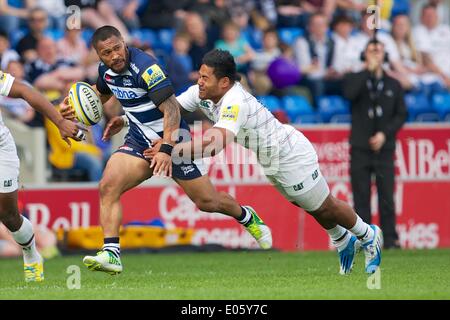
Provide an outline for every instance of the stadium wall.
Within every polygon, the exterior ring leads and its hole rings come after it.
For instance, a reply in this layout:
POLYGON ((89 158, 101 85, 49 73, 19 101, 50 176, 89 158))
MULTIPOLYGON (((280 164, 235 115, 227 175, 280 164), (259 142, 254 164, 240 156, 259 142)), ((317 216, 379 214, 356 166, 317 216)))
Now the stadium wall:
MULTIPOLYGON (((395 193, 398 228, 401 245, 405 248, 425 248, 450 247, 450 125, 434 124, 430 125, 408 125, 399 133, 396 154, 396 167, 397 181, 395 193)), ((269 184, 259 168, 253 155, 243 148, 234 146, 220 156, 208 160, 209 172, 219 190, 226 191, 235 196, 240 203, 251 205, 258 211, 273 231, 275 247, 284 250, 325 250, 330 248, 327 235, 309 215, 289 203, 269 184), (242 164, 236 165, 229 164, 231 158, 242 164)), ((200 212, 177 185, 167 179, 153 179, 142 186, 130 191, 123 196, 124 222, 161 220, 169 228, 173 226, 194 228, 196 232, 194 238, 194 244, 218 243, 231 248, 257 248, 256 242, 232 219, 221 215, 200 212)), ((98 224, 98 192, 95 184, 75 184, 67 185, 56 184, 43 186, 27 185, 20 193, 20 199, 34 222, 54 229, 84 227, 98 224)), ((299 127, 315 146, 321 163, 321 169, 329 182, 332 193, 340 199, 353 203, 348 174, 349 147, 348 142, 349 126, 299 127)), ((374 188, 372 199, 374 222, 378 221, 376 190, 374 188)))

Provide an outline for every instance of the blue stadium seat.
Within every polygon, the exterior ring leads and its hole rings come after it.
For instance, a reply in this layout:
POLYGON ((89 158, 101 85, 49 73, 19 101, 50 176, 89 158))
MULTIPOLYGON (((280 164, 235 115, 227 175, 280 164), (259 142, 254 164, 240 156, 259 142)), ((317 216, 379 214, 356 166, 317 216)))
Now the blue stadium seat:
POLYGON ((85 42, 88 47, 90 47, 92 37, 94 33, 94 30, 86 28, 87 29, 83 29, 81 34, 82 38, 85 42))
POLYGON ((417 116, 415 120, 418 122, 438 122, 440 121, 440 117, 438 113, 433 112, 431 113, 422 113, 417 116))
POLYGON ((427 113, 431 113, 434 111, 433 110, 425 94, 411 94, 411 93, 405 95, 405 101, 407 108, 409 116, 409 119, 414 121, 420 113, 421 114, 427 113))
POLYGON ((143 43, 148 45, 152 47, 157 41, 157 36, 155 32, 153 30, 143 28, 145 29, 136 29, 131 31, 131 35, 132 37, 137 39, 143 43))
POLYGON ((450 93, 447 93, 443 94, 437 94, 433 95, 432 100, 432 107, 434 111, 438 113, 441 119, 445 119, 447 115, 450 115, 450 93))
POLYGON ((175 29, 160 29, 158 33, 158 40, 159 40, 157 44, 155 44, 155 47, 166 50, 169 52, 173 51, 172 50, 172 41, 174 37, 176 32, 175 29))
POLYGON ((324 121, 329 123, 333 116, 338 115, 345 115, 350 114, 350 110, 348 102, 339 96, 323 96, 318 98, 318 111, 324 121))
POLYGON ((54 41, 58 41, 64 37, 64 31, 59 29, 47 29, 44 34, 48 37, 54 40, 54 41))
POLYGON ((279 100, 277 97, 269 95, 265 96, 261 96, 257 97, 257 98, 261 104, 265 106, 269 111, 273 112, 279 110, 281 110, 281 105, 279 100))
POLYGON ((10 45, 12 48, 16 48, 17 45, 20 40, 27 34, 28 30, 28 28, 21 28, 19 29, 14 31, 10 33, 8 37, 9 37, 10 45))
POLYGON ((300 116, 295 120, 295 124, 301 125, 310 124, 321 124, 323 121, 320 115, 316 113, 312 114, 305 114, 300 116))
POLYGON ((246 39, 252 48, 258 50, 262 48, 263 46, 262 41, 263 43, 263 32, 260 30, 256 28, 251 27, 247 27, 247 28, 241 31, 241 35, 246 39))
POLYGON ((306 98, 302 96, 286 96, 282 98, 282 104, 283 108, 286 112, 291 122, 296 122, 299 117, 306 115, 314 114, 314 110, 306 98))
POLYGON ((391 17, 395 17, 395 16, 403 14, 405 15, 409 15, 410 11, 410 5, 408 0, 395 0, 391 11, 391 17))
POLYGON ((330 118, 330 123, 341 124, 350 124, 351 122, 351 114, 336 114, 330 118))
POLYGON ((279 29, 278 30, 278 34, 281 41, 289 45, 293 45, 297 38, 303 36, 304 34, 304 30, 299 28, 281 28, 279 29))

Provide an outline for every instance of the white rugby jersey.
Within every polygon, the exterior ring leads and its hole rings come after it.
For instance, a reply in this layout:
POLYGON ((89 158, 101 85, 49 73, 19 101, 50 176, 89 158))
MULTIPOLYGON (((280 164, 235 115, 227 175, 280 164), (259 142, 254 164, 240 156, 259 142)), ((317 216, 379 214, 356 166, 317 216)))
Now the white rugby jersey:
MULTIPOLYGON (((0 69, 0 95, 4 96, 8 96, 12 87, 14 81, 14 77, 6 73, 3 73, 0 69)), ((9 131, 3 122, 2 117, 0 111, 0 144, 2 143, 4 138, 9 132, 9 131)))
POLYGON ((186 91, 177 97, 178 100, 182 107, 188 111, 193 112, 198 109, 202 110, 208 118, 214 122, 214 127, 223 128, 230 130, 236 135, 236 142, 256 152, 261 165, 265 167, 269 165, 261 161, 261 157, 271 158, 275 157, 279 159, 287 155, 295 143, 301 140, 309 143, 305 137, 292 126, 285 125, 278 121, 269 110, 265 107, 252 95, 244 89, 240 83, 236 82, 232 88, 226 93, 220 101, 216 104, 209 100, 201 100, 199 97, 199 85, 192 86, 186 91))

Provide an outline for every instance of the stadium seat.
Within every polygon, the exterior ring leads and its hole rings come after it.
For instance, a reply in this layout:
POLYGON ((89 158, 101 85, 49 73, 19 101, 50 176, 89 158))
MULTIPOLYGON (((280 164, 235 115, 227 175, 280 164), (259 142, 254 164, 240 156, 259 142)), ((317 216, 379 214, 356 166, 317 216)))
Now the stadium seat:
POLYGON ((282 98, 282 104, 283 108, 287 114, 291 122, 295 123, 299 117, 306 115, 314 114, 313 108, 305 97, 301 96, 286 96, 282 98))
POLYGON ((416 119, 419 114, 432 113, 433 111, 429 102, 426 95, 422 94, 411 94, 411 93, 405 95, 405 101, 407 108, 409 116, 409 119, 413 121, 416 120, 416 119))
POLYGON ((408 0, 396 0, 394 1, 393 2, 393 6, 391 10, 391 17, 395 17, 395 16, 404 14, 405 15, 409 15, 410 11, 410 5, 408 0))
POLYGON ((299 28, 280 28, 278 31, 279 36, 281 41, 289 45, 293 45, 297 38, 303 36, 304 34, 304 30, 299 28))
POLYGON ((432 106, 433 110, 439 114, 440 118, 444 120, 449 114, 450 116, 450 93, 445 93, 447 94, 437 94, 433 95, 432 100, 432 106))
POLYGON ((351 123, 351 114, 336 114, 330 118, 330 123, 341 124, 347 124, 351 123))
POLYGON ((295 124, 299 125, 312 124, 321 124, 323 121, 319 114, 315 113, 313 114, 305 114, 298 117, 297 118, 295 122, 295 124))
POLYGON ((440 121, 440 117, 438 113, 433 112, 431 113, 422 113, 417 116, 415 120, 418 122, 438 122, 440 121))
POLYGON ((348 102, 345 101, 342 97, 338 96, 323 96, 318 98, 318 111, 324 122, 330 122, 333 116, 338 115, 346 115, 350 113, 348 102))
POLYGON ((9 37, 10 45, 12 48, 16 48, 17 45, 20 40, 27 34, 28 30, 28 28, 21 28, 17 30, 15 30, 9 34, 9 37))
POLYGON ((281 106, 280 102, 278 98, 274 96, 266 95, 268 96, 261 96, 257 97, 257 98, 261 104, 265 106, 268 110, 272 112, 276 111, 281 110, 281 106))
POLYGON ((172 50, 172 41, 175 35, 175 29, 162 29, 158 31, 158 43, 155 43, 155 47, 166 50, 166 51, 171 52, 172 50))
POLYGON ((90 29, 86 28, 88 29, 83 29, 81 35, 87 46, 90 47, 91 39, 94 33, 94 30, 90 29))
POLYGON ((153 30, 149 29, 136 29, 131 32, 132 37, 137 39, 142 42, 142 43, 147 45, 152 46, 157 42, 157 37, 156 33, 153 30))
POLYGON ((252 48, 258 50, 262 48, 264 46, 262 45, 263 39, 263 32, 257 28, 247 27, 247 28, 241 31, 241 35, 246 39, 252 48))
POLYGON ((49 29, 45 31, 45 36, 50 38, 54 40, 54 41, 58 41, 64 37, 64 31, 59 29, 49 29))

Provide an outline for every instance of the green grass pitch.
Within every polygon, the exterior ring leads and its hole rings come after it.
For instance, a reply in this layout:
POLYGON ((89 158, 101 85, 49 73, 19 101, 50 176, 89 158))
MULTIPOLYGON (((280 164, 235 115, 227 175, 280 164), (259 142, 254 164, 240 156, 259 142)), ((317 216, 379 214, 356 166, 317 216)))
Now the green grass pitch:
POLYGON ((384 252, 380 277, 381 289, 367 289, 367 275, 363 272, 364 260, 362 252, 358 257, 352 275, 341 277, 338 273, 338 260, 335 252, 320 252, 286 253, 273 251, 267 252, 244 252, 184 253, 123 254, 124 272, 118 276, 89 271, 81 264, 82 256, 66 256, 47 261, 45 265, 45 282, 40 284, 27 284, 23 281, 22 264, 21 259, 0 259, 0 299, 160 299, 165 300, 196 299, 335 299, 450 299, 450 250, 419 250, 409 251, 393 250, 384 252), (80 277, 81 289, 68 290, 67 285, 68 274, 66 269, 71 265, 80 266, 80 277))

